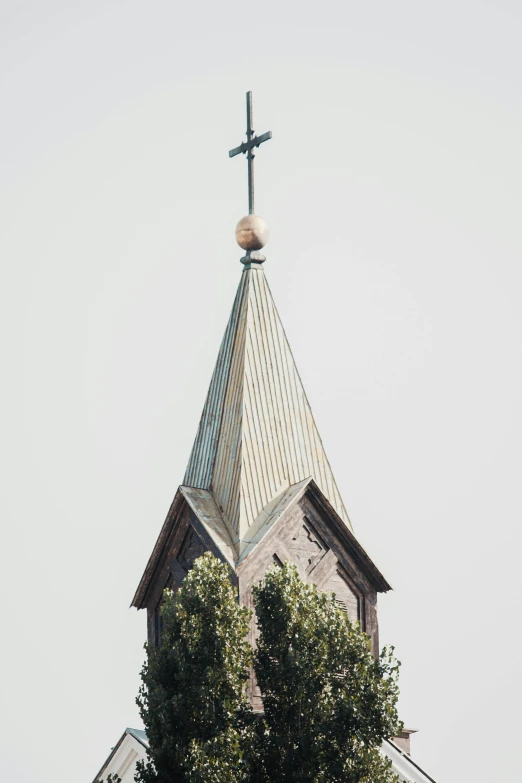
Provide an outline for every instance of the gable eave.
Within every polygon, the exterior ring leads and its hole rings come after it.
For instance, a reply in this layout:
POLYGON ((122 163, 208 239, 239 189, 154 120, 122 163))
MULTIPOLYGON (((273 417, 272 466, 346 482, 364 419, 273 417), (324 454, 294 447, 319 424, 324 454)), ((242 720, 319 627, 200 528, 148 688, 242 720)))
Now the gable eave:
POLYGON ((313 479, 312 479, 307 487, 307 491, 318 505, 323 508, 335 525, 337 532, 370 580, 373 586, 377 592, 388 592, 393 589, 384 576, 340 516, 313 479))
POLYGON ((179 516, 181 509, 187 502, 180 488, 178 488, 153 550, 132 601, 130 606, 139 609, 145 608, 147 594, 152 583, 158 567, 160 563, 163 552, 166 546, 176 520, 179 516))

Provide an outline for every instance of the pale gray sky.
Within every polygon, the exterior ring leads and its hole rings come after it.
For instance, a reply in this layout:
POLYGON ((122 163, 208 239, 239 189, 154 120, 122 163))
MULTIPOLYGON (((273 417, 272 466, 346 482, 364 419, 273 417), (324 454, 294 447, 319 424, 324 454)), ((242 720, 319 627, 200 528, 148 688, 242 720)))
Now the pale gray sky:
POLYGON ((154 2, 2 0, 0 16, 2 339, 2 592, 4 604, 0 778, 11 783, 66 783, 91 780, 125 727, 140 725, 135 704, 146 619, 128 606, 188 459, 214 362, 241 271, 233 227, 246 210, 246 167, 243 159, 228 160, 227 151, 244 139, 244 91, 253 89, 257 131, 275 135, 257 157, 257 210, 270 224, 266 272, 356 534, 396 590, 379 605, 383 642, 393 642, 403 663, 401 709, 405 723, 420 730, 413 740, 413 755, 439 783, 482 783, 519 778, 520 693, 521 357, 522 7, 517 1, 357 2, 154 2))

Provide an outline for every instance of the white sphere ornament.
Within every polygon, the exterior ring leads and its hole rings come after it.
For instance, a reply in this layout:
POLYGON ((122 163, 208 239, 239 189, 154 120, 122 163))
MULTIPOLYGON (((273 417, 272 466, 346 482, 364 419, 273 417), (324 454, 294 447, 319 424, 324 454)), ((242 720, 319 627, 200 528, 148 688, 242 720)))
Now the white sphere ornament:
POLYGON ((268 227, 263 218, 253 214, 249 214, 241 219, 237 224, 235 233, 237 242, 240 247, 247 251, 255 251, 259 250, 265 246, 269 237, 268 227))

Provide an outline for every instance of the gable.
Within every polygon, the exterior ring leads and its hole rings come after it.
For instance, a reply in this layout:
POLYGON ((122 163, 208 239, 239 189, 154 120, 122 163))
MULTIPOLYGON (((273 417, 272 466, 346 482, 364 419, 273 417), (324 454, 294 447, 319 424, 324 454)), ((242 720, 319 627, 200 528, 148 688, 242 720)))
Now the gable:
MULTIPOLYGON (((304 482, 276 520, 258 533, 259 539, 238 563, 237 570, 241 602, 253 610, 252 585, 258 583, 270 567, 289 561, 294 564, 303 580, 315 583, 320 590, 333 592, 339 605, 352 621, 357 621, 372 640, 372 650, 376 656, 379 650, 377 612, 377 593, 389 590, 389 585, 352 534, 337 515, 313 480, 304 482)), ((250 642, 255 643, 255 626, 252 624, 250 642)))
POLYGON ((247 575, 255 573, 263 573, 276 555, 280 562, 291 561, 297 566, 302 578, 307 578, 314 571, 313 581, 319 584, 324 582, 323 569, 328 566, 321 562, 330 551, 339 559, 351 580, 363 582, 364 592, 388 592, 391 587, 352 533, 337 514, 315 482, 310 478, 289 488, 264 525, 260 528, 244 550, 237 563, 237 573, 247 575))
POLYGON ((208 550, 233 567, 236 560, 237 544, 233 541, 228 528, 210 492, 188 487, 179 487, 132 602, 132 606, 141 609, 157 603, 172 571, 175 580, 180 575, 179 568, 183 568, 186 573, 195 559, 194 552, 199 552, 198 556, 208 550), (187 532, 189 527, 194 531, 187 540, 187 532), (184 563, 190 566, 184 568, 184 563))
POLYGON ((148 746, 147 738, 144 731, 127 728, 114 747, 98 773, 94 779, 93 783, 106 780, 109 774, 116 775, 121 779, 121 783, 133 783, 137 761, 146 759, 146 750, 148 746))

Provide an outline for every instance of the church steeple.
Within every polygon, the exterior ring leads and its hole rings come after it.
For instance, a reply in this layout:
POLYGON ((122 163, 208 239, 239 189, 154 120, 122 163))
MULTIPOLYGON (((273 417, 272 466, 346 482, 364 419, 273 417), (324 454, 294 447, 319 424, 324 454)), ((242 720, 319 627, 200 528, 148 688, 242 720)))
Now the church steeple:
MULTIPOLYGON (((246 253, 241 260, 244 268, 216 364, 183 484, 179 487, 132 602, 138 608, 147 608, 149 642, 158 643, 161 623, 160 605, 165 587, 177 590, 197 557, 207 550, 229 563, 240 601, 252 608, 252 587, 273 563, 294 562, 302 578, 313 582, 322 590, 333 590, 340 605, 371 636, 373 652, 378 653, 377 594, 391 588, 354 536, 349 519, 329 463, 287 339, 264 274, 264 257, 259 252, 269 238, 265 220, 254 214, 253 165, 254 149, 272 136, 270 132, 257 136, 253 129, 251 93, 247 93, 247 141, 228 153, 232 157, 242 152, 248 156, 249 214, 236 225, 236 241, 246 253)), ((254 619, 248 637, 255 643, 254 619)), ((252 682, 252 702, 259 700, 252 682)))
POLYGON ((197 434, 184 479, 184 485, 211 491, 225 520, 241 541, 266 517, 267 511, 290 486, 311 476, 345 524, 351 525, 329 463, 285 334, 261 265, 252 263, 244 269, 220 350, 197 434))

